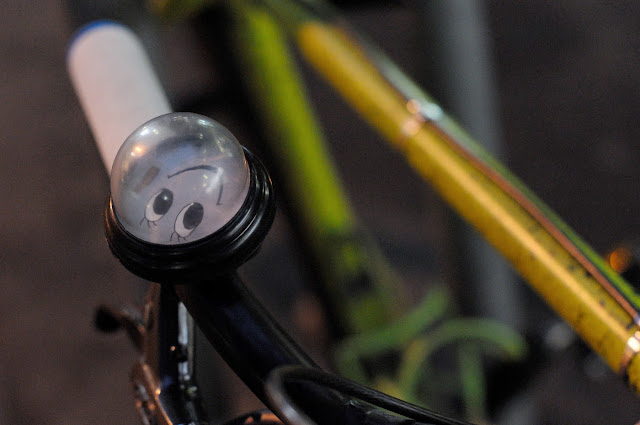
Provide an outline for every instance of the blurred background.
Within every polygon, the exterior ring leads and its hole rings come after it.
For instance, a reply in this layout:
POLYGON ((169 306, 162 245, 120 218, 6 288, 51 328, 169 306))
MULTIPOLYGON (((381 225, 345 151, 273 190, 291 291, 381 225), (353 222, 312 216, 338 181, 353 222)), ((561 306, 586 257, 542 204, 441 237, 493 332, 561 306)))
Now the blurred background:
MULTIPOLYGON (((0 423, 137 423, 127 376, 137 354, 124 335, 105 335, 94 330, 92 319, 96 305, 138 303, 145 286, 125 272, 111 256, 103 236, 101 214, 108 189, 108 179, 65 71, 65 55, 75 22, 64 1, 32 2, 10 0, 4 3, 0 17, 0 356, 0 423)), ((479 4, 486 27, 481 31, 494 65, 490 78, 496 117, 497 151, 510 168, 601 253, 639 236, 640 146, 640 4, 631 1, 611 2, 565 0, 556 2, 506 2, 479 4)), ((347 186, 367 228, 373 230, 407 275, 427 273, 450 275, 448 229, 453 223, 434 195, 406 168, 398 154, 391 151, 313 75, 309 75, 313 96, 347 186), (402 252, 423 252, 407 258, 402 252)), ((615 376, 581 353, 564 352, 539 369, 529 383, 542 423, 632 423, 640 418, 638 401, 615 376)), ((159 32, 157 57, 164 83, 175 105, 194 106, 228 126, 244 143, 246 122, 230 108, 205 101, 222 88, 215 50, 201 40, 190 23, 154 25, 159 32)), ((346 6, 346 14, 434 94, 447 86, 431 43, 426 24, 407 6, 365 1, 346 6)), ((246 270, 248 276, 264 266, 280 280, 293 279, 304 271, 275 268, 273 261, 289 264, 284 253, 292 252, 290 231, 281 213, 262 252, 246 270)))

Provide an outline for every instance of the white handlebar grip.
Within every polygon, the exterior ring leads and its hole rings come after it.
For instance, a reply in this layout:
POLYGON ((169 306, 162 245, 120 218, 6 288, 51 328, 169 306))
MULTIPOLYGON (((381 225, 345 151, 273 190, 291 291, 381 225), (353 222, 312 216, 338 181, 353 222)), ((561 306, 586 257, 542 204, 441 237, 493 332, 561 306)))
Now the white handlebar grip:
POLYGON ((106 168, 110 172, 115 156, 125 139, 136 129, 147 121, 160 115, 172 112, 170 105, 140 40, 130 29, 118 23, 107 21, 100 21, 89 25, 80 31, 70 45, 67 60, 68 71, 73 85, 89 124, 106 168))

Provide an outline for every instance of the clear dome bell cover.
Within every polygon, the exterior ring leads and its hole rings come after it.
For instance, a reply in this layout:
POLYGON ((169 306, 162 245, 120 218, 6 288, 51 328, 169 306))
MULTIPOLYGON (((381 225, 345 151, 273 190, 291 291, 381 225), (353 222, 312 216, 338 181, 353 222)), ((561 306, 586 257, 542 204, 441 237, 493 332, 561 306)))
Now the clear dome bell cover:
POLYGON ((246 198, 249 186, 249 171, 242 147, 231 133, 223 126, 210 118, 191 113, 172 113, 155 118, 141 126, 128 137, 116 155, 111 174, 111 193, 114 212, 119 222, 128 233, 146 242, 164 245, 184 244, 204 238, 214 233, 230 221, 239 210, 246 198))

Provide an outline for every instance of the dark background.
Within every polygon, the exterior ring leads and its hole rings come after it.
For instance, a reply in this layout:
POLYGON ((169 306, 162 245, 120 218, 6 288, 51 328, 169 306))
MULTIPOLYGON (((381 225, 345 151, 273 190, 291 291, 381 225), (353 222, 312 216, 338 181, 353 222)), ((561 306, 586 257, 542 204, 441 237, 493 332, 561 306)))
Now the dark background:
MULTIPOLYGON (((136 423, 127 377, 136 353, 123 335, 107 336, 94 331, 91 320, 96 304, 136 302, 143 286, 123 271, 111 257, 102 236, 101 211, 107 191, 107 178, 65 71, 65 48, 71 35, 71 23, 62 1, 32 2, 14 0, 3 3, 0 24, 0 423, 136 423)), ((496 71, 506 163, 601 253, 640 233, 639 161, 640 61, 640 5, 636 2, 605 2, 567 0, 555 2, 492 2, 487 9, 496 71)), ((342 112, 345 106, 321 91, 317 96, 318 108, 330 123, 327 132, 344 170, 362 170, 357 176, 343 172, 367 227, 413 248, 423 240, 442 236, 433 226, 432 194, 404 169, 398 156, 376 141, 368 130, 353 130, 358 121, 342 112)), ((627 393, 610 374, 599 380, 615 382, 604 386, 582 376, 572 357, 559 357, 534 380, 547 423, 632 423, 640 417, 637 399, 627 393)), ((193 33, 184 26, 173 25, 162 28, 166 66, 164 73, 169 95, 183 100, 214 89, 219 81, 206 53, 196 46, 193 33)), ((419 75, 425 63, 417 39, 416 20, 403 8, 377 7, 349 11, 358 24, 386 45, 392 53, 413 75, 419 75)), ((286 224, 279 219, 262 255, 268 256, 288 243, 286 224)), ((242 122, 222 112, 216 118, 242 136, 242 122)))

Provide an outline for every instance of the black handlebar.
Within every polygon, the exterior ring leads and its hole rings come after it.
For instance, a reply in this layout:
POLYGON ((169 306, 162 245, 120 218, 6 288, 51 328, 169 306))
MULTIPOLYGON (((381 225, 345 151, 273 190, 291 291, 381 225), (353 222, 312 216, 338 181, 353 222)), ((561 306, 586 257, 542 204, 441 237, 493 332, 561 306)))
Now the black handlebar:
MULTIPOLYGON (((209 341, 234 371, 267 406, 273 408, 265 393, 265 382, 273 371, 284 366, 298 366, 319 371, 318 367, 277 323, 244 285, 236 272, 226 275, 216 276, 213 280, 197 284, 179 285, 174 286, 175 292, 209 341)), ((318 424, 373 425, 414 424, 415 420, 389 414, 369 404, 362 403, 337 391, 320 382, 299 381, 289 384, 296 396, 296 402, 303 411, 318 424)), ((454 420, 441 421, 434 419, 432 423, 463 424, 454 420)))

